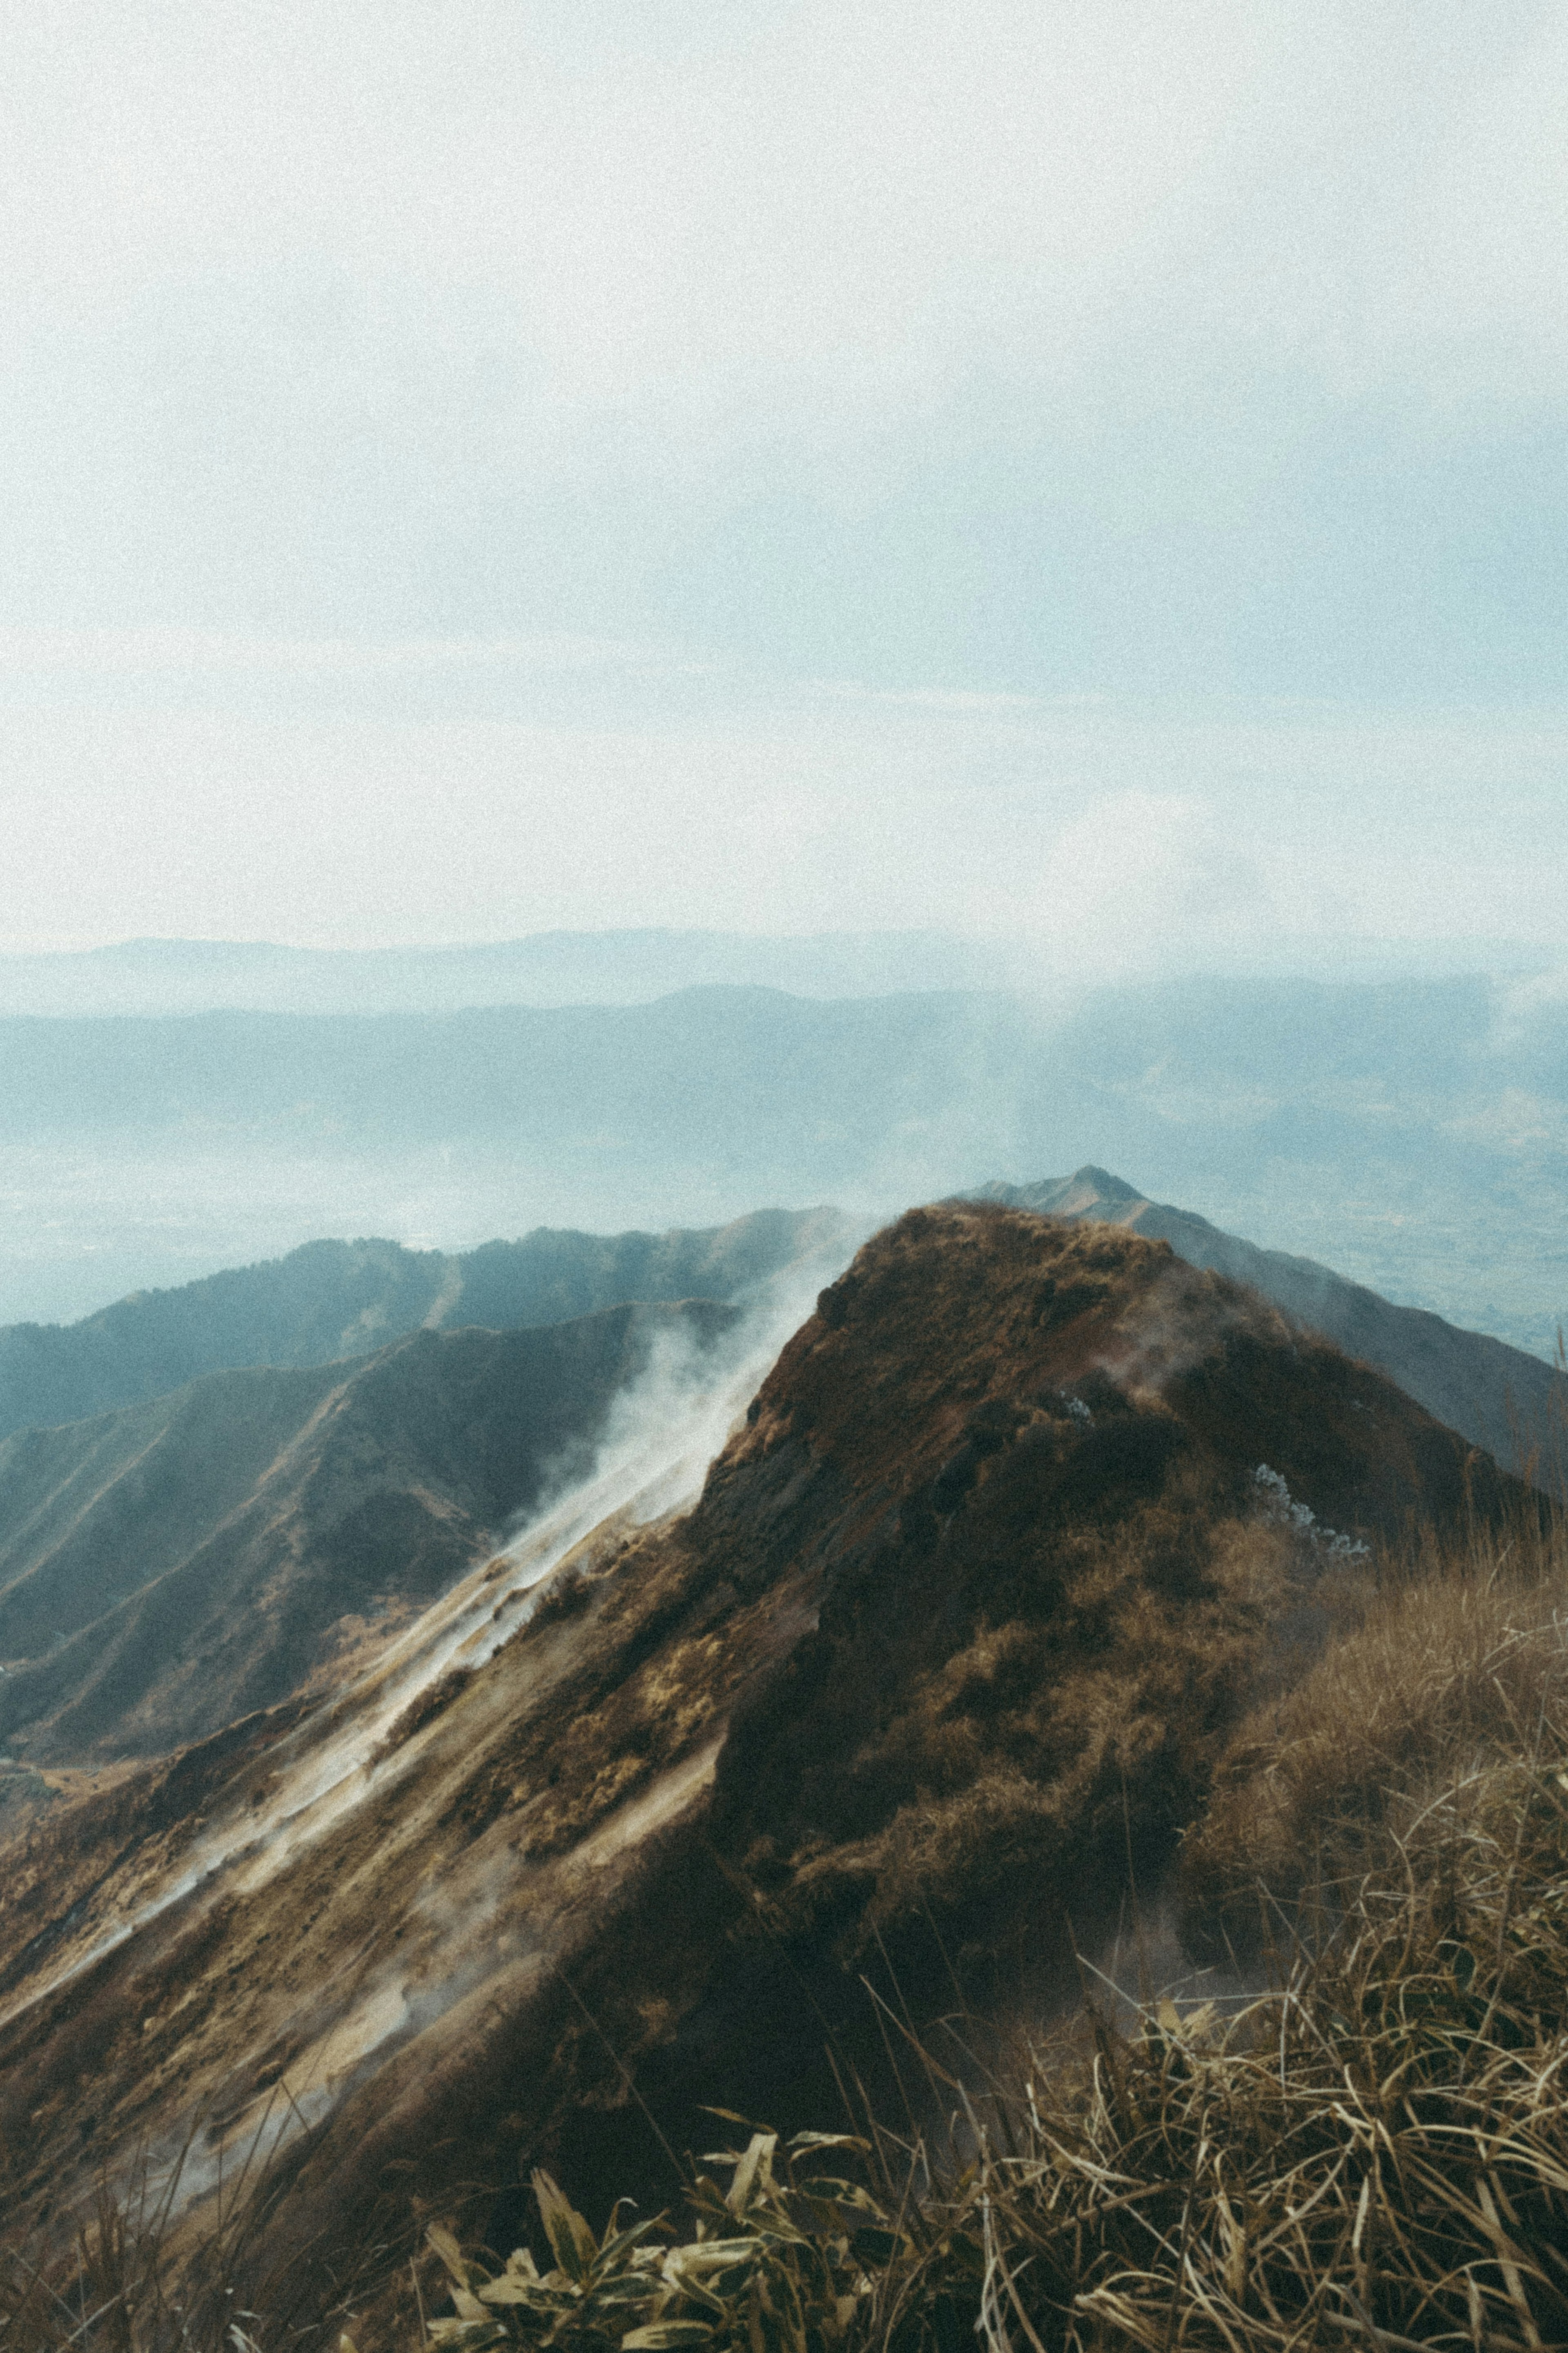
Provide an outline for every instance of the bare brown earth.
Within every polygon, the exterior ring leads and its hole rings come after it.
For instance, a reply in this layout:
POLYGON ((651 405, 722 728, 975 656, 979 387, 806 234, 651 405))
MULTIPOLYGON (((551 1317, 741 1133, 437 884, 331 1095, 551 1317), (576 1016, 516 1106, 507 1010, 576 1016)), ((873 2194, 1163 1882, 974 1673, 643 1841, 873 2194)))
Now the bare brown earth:
POLYGON ((1044 1997, 1077 1942, 1113 1923, 1131 1870, 1154 1886, 1242 1712, 1292 1641, 1310 1641, 1319 1579, 1368 1568, 1288 1525, 1266 1464, 1323 1526, 1358 1541, 1525 1506, 1524 1493, 1388 1383, 1235 1285, 1135 1235, 984 1206, 914 1211, 868 1244, 784 1351, 687 1517, 646 1528, 611 1522, 565 1561, 528 1624, 473 1671, 448 1656, 416 1704, 382 1672, 312 1709, 298 1700, 69 1805, 0 1853, 0 2137, 12 2154, 14 2207, 54 2200, 141 2144, 159 2158, 196 2118, 193 2184, 286 2124, 274 2177, 294 2186, 276 2227, 336 2243, 470 2182, 502 2194, 541 2159, 563 2169, 588 2200, 668 2178, 659 2145, 708 2147, 702 2100, 789 2122, 823 2120, 834 2059, 876 2066, 879 2031, 861 1978, 919 2016, 1005 1984, 1044 1997))

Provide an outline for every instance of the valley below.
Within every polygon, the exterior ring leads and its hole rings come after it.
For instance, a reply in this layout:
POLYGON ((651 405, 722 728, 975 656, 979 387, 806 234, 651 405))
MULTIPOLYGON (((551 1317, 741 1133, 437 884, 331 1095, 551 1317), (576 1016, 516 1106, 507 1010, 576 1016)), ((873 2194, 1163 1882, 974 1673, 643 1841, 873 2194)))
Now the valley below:
POLYGON ((1056 987, 955 985, 954 959, 915 944, 901 959, 858 975, 802 947, 783 987, 714 978, 633 1003, 603 1001, 619 965, 606 947, 570 966, 583 996, 531 1003, 407 1001, 417 975, 362 977, 389 1009, 300 1010, 202 995, 173 953, 182 1011, 0 1013, 0 1288, 9 1320, 71 1321, 134 1289, 170 1287, 328 1235, 386 1235, 415 1250, 451 1252, 538 1227, 719 1226, 769 1200, 799 1209, 831 1200, 868 1229, 919 1200, 1092 1162, 1265 1247, 1315 1259, 1382 1294, 1551 1358, 1568 1304, 1568 1035, 1557 976, 1328 982, 1222 978, 1056 987))

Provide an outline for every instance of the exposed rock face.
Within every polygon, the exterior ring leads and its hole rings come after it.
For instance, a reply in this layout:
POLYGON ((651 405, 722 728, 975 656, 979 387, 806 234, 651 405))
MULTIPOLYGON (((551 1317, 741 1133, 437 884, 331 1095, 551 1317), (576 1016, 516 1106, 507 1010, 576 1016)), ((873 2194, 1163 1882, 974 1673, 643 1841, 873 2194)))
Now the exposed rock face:
POLYGON ((1321 1332, 1349 1355, 1374 1366, 1436 1418, 1522 1474, 1532 1468, 1545 1484, 1556 1484, 1568 1466, 1568 1380, 1542 1359, 1482 1333, 1464 1330, 1426 1311, 1398 1306, 1312 1260, 1257 1247, 1189 1211, 1149 1201, 1120 1177, 1088 1165, 1070 1176, 1020 1187, 991 1186, 983 1197, 1055 1216, 1110 1223, 1167 1243, 1181 1259, 1258 1289, 1298 1324, 1321 1332))
POLYGON ((614 1399, 635 1379, 660 1338, 700 1349, 734 1324, 735 1309, 691 1301, 680 1307, 626 1306, 530 1331, 417 1332, 357 1365, 213 1373, 164 1398, 64 1428, 19 1430, 0 1443, 0 1737, 34 1766, 89 1764, 170 1751, 278 1702, 315 1677, 341 1675, 348 1656, 427 1605, 492 1549, 503 1525, 589 1461, 614 1399))
MULTIPOLYGON (((489 1658, 447 1647, 423 1700, 382 1669, 315 1711, 280 1710, 59 1813, 0 1862, 0 2132, 24 2117, 33 2188, 203 2116, 235 2158, 283 2087, 319 2132, 278 2157, 325 2243, 383 2197, 516 2180, 518 2164, 552 2158, 589 2194, 656 2183, 663 2160, 636 2094, 675 2147, 705 2146, 700 2100, 802 2122, 832 2096, 822 2046, 870 2066, 879 2045, 860 1973, 921 2010, 1011 1980, 1041 1987, 1072 1944, 1114 1916, 1130 1865, 1151 1885, 1201 1799, 1230 1728, 1326 1572, 1357 1574, 1350 1546, 1422 1518, 1524 1507, 1524 1493, 1384 1380, 1242 1290, 1135 1235, 982 1206, 911 1212, 869 1243, 783 1352, 686 1518, 641 1528, 611 1523, 571 1555, 528 1624, 489 1658)), ((458 1592, 483 1603, 482 1570, 458 1592)))

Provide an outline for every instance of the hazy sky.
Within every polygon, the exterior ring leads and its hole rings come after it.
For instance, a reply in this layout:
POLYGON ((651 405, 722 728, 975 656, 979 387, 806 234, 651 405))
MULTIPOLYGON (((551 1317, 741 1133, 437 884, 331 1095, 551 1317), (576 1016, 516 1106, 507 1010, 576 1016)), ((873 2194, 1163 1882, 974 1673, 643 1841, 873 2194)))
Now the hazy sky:
POLYGON ((767 929, 915 923, 1037 934, 1070 959, 1336 931, 1555 940, 1568 884, 1568 16, 1552 5, 1264 0, 900 0, 897 6, 732 0, 335 0, 334 5, 37 0, 8 9, 0 81, 0 944, 48 944, 153 932, 347 941, 499 936, 558 923, 708 923, 767 929))

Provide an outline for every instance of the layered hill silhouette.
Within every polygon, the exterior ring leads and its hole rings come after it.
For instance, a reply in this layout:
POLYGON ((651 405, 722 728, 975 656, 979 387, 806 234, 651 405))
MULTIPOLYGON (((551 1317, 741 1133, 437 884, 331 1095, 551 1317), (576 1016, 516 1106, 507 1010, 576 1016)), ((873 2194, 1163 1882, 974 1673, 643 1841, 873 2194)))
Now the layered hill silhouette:
POLYGON ((501 1005, 627 1004, 697 985, 768 986, 819 997, 886 994, 889 990, 1005 984, 1017 961, 1006 951, 952 935, 916 932, 771 936, 665 928, 614 932, 551 932, 489 944, 451 948, 316 949, 261 943, 143 939, 88 950, 0 955, 0 1012, 53 1016, 164 1015, 226 1009, 305 1013, 426 1012, 501 1005))
POLYGON ((625 1305, 531 1330, 417 1331, 359 1364, 210 1373, 167 1397, 63 1428, 23 1430, 0 1442, 0 1742, 33 1767, 89 1765, 165 1752, 207 1736, 343 1666, 437 1598, 498 1544, 508 1523, 590 1466, 614 1402, 645 1372, 659 1348, 699 1356, 735 1324, 738 1310, 700 1300, 676 1306, 625 1305))
POLYGON ((851 1226, 831 1210, 763 1210, 715 1229, 611 1235, 541 1229, 516 1241, 497 1240, 461 1253, 408 1250, 388 1240, 313 1241, 276 1261, 218 1273, 179 1287, 133 1294, 69 1326, 19 1324, 0 1329, 0 1436, 26 1426, 69 1422, 165 1394, 204 1373, 252 1366, 311 1366, 366 1354, 409 1330, 480 1324, 501 1330, 563 1321, 628 1301, 734 1298, 805 1256, 848 1248, 851 1226))
MULTIPOLYGON (((708 2143, 699 2099, 791 2125, 831 2115, 830 2053, 873 2069, 880 2044, 863 1976, 918 2018, 1030 1974, 1037 1988, 1116 1915, 1131 1871, 1153 1890, 1241 1713, 1312 1637, 1325 1580, 1367 1574, 1365 1547, 1406 1526, 1530 1509, 1528 1494, 1384 1379, 1239 1286, 1137 1233, 979 1203, 911 1212, 867 1245, 784 1349, 685 1516, 644 1523, 624 1510, 573 1547, 517 1552, 515 1578, 552 1572, 513 1620, 489 1565, 468 1577, 329 1700, 294 1700, 57 1810, 0 1855, 0 2128, 19 2155, 14 2196, 58 2195, 132 2148, 170 2149, 195 2117, 189 2191, 252 2154, 290 2194, 275 2228, 324 2240, 460 2179, 503 2185, 542 2159, 594 2197, 668 2179, 654 2126, 675 2148, 708 2143)), ((379 1362, 390 1378, 460 1335, 419 1339, 379 1362)))
POLYGON ((487 1004, 376 1015, 238 1010, 80 1018, 0 1016, 0 1174, 13 1210, 0 1261, 11 1316, 77 1314, 121 1291, 178 1282, 325 1233, 395 1231, 413 1202, 425 1230, 456 1236, 549 1225, 719 1223, 759 1199, 851 1201, 885 1215, 910 1200, 1088 1160, 1140 1174, 1160 1198, 1198 1201, 1232 1230, 1265 1230, 1382 1290, 1416 1298, 1550 1356, 1568 1294, 1560 1158, 1550 1143, 1564 1118, 1565 999, 1554 986, 1457 977, 1372 986, 1235 977, 1089 987, 1036 999, 995 988, 911 986, 906 971, 889 995, 818 997, 761 986, 692 986, 643 1003, 487 1004))
POLYGON ((1051 1216, 1106 1222, 1162 1240, 1188 1263, 1255 1287, 1300 1325, 1323 1334, 1349 1355, 1375 1366, 1428 1411, 1518 1472, 1531 1468, 1548 1483, 1568 1472, 1568 1384, 1560 1369, 1486 1334, 1464 1330, 1426 1311, 1398 1306, 1310 1259, 1259 1248, 1185 1210, 1147 1199, 1119 1176, 1088 1165, 1068 1177, 1015 1187, 997 1184, 984 1188, 984 1197, 1051 1216))
MULTIPOLYGON (((612 1398, 636 1378, 653 1342, 676 1329, 710 1340, 726 1319, 694 1306, 675 1322, 623 1311, 571 1321, 603 1298, 744 1295, 782 1267, 843 1246, 844 1221, 826 1211, 762 1213, 716 1231, 607 1237, 547 1232, 450 1257, 378 1242, 312 1244, 280 1261, 123 1303, 74 1328, 0 1335, 13 1354, 13 1404, 132 1388, 139 1403, 0 1440, 0 1744, 33 1770, 0 1793, 36 1806, 57 1778, 195 1742, 367 1654, 492 1548, 500 1529, 588 1461, 612 1398), (233 1355, 237 1360, 163 1395, 144 1395, 167 1376, 233 1355), (412 1336, 353 1362, 379 1335, 410 1325, 412 1336), (514 1326, 555 1325, 553 1337, 525 1344, 514 1326)), ((1373 1364, 1440 1419, 1506 1461, 1527 1451, 1531 1430, 1562 1436, 1563 1383, 1538 1359, 1382 1300, 1311 1262, 1258 1250, 1091 1166, 1069 1178, 990 1191, 1058 1219, 1106 1220, 1167 1241, 1182 1259, 1251 1282, 1290 1318, 1373 1364)))

